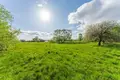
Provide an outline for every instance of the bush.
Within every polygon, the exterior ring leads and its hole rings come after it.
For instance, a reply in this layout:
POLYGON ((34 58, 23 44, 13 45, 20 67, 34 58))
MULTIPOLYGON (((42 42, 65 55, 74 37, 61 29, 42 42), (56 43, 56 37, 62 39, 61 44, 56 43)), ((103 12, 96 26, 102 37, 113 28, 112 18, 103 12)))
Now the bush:
POLYGON ((8 48, 4 45, 6 44, 0 43, 0 51, 6 50, 8 48))
POLYGON ((57 43, 53 40, 49 40, 48 42, 53 43, 57 43))

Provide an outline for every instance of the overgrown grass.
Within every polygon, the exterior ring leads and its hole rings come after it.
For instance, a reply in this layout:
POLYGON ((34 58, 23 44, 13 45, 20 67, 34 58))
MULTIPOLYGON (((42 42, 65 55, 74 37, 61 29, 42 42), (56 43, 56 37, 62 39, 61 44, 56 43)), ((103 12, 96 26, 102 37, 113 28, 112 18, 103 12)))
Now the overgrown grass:
POLYGON ((96 46, 96 43, 78 44, 63 44, 43 43, 19 43, 14 48, 9 50, 9 51, 2 53, 1 52, 0 59, 0 80, 120 80, 120 51, 118 48, 119 46, 119 44, 117 44, 118 46, 106 46, 100 47, 96 46))

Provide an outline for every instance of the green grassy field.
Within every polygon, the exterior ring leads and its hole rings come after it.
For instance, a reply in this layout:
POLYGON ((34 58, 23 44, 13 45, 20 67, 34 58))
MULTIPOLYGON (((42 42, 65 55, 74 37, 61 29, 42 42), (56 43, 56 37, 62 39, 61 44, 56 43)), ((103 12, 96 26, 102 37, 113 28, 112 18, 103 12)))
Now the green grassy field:
POLYGON ((16 47, 10 49, 6 52, 1 53, 0 56, 0 80, 120 80, 120 47, 119 45, 109 46, 100 47, 96 46, 96 43, 78 44, 62 44, 44 43, 20 43, 16 45, 16 47))

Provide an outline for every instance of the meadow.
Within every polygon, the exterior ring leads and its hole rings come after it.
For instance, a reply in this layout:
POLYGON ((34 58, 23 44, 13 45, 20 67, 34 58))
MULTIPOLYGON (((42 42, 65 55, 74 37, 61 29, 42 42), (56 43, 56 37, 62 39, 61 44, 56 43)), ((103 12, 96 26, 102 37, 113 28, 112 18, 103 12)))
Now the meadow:
POLYGON ((15 45, 17 46, 8 49, 8 51, 2 52, 0 54, 0 80, 120 80, 120 48, 119 44, 113 45, 108 45, 99 47, 95 44, 97 43, 71 44, 61 44, 51 43, 23 42, 24 43, 19 43, 15 45))

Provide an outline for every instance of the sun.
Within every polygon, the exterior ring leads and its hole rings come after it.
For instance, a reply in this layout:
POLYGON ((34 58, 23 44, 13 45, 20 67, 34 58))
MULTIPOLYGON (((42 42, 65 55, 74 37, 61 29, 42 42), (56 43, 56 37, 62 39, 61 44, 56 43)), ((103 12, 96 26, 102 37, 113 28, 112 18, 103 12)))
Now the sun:
POLYGON ((40 12, 40 19, 45 22, 50 21, 51 15, 49 11, 45 9, 42 9, 40 12))

